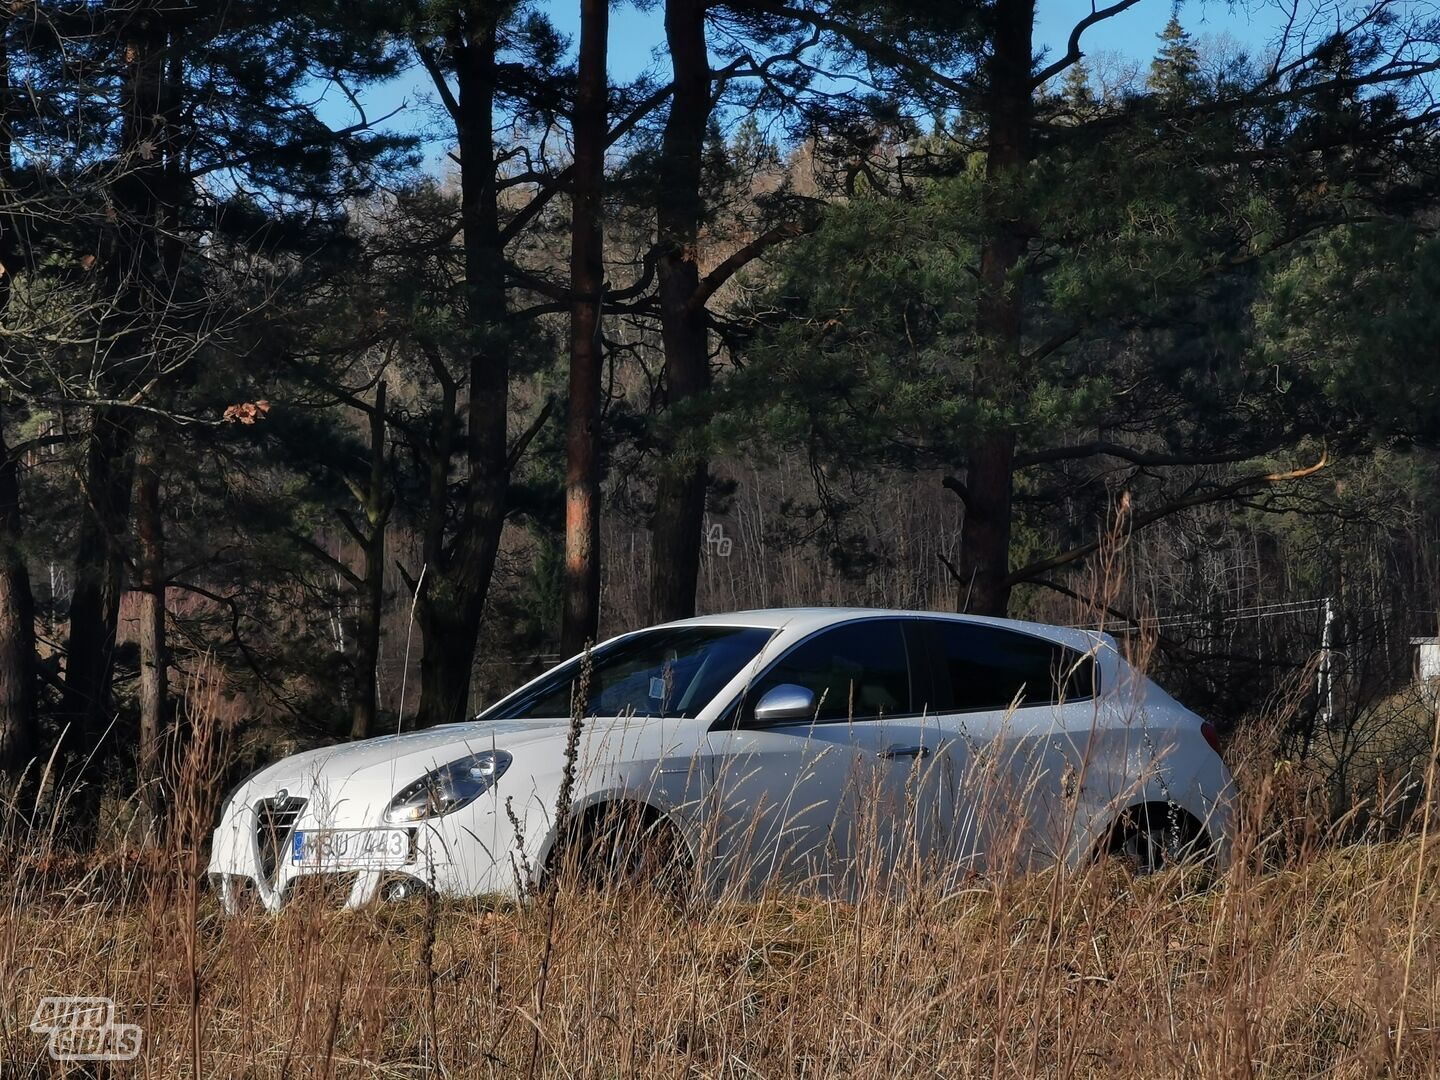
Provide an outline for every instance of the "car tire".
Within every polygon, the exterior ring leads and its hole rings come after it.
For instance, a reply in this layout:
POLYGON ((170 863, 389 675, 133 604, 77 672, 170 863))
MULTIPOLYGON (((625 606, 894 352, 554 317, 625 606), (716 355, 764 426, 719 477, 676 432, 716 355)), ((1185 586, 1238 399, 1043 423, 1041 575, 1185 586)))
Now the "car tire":
POLYGON ((560 861, 553 869, 557 878, 570 880, 584 890, 605 892, 643 890, 678 899, 686 897, 691 874, 688 853, 675 828, 660 814, 648 809, 610 805, 589 811, 559 852, 560 861))
POLYGON ((1104 853, 1118 861, 1137 876, 1156 874, 1175 867, 1204 868, 1212 860, 1211 846, 1203 828, 1193 816, 1177 805, 1162 803, 1145 803, 1125 810, 1113 827, 1104 853))

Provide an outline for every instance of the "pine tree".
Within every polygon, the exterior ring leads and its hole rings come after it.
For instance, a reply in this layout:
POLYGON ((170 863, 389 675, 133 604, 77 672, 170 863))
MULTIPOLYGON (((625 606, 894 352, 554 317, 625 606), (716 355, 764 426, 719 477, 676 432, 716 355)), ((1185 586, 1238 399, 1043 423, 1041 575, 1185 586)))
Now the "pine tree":
POLYGON ((1198 100, 1203 93, 1204 85, 1200 69, 1199 53, 1190 35, 1184 29, 1173 12, 1163 31, 1158 35, 1161 46, 1151 66, 1146 84, 1148 91, 1167 106, 1192 103, 1198 100))
POLYGON ((1101 105, 1092 87, 1091 72, 1082 59, 1068 69, 1061 82, 1060 98, 1066 109, 1072 113, 1080 120, 1092 119, 1101 105))
MULTIPOLYGON (((677 407, 707 390, 710 382, 709 334, 704 310, 691 303, 700 285, 700 230, 704 212, 702 189, 703 151, 713 103, 703 0, 667 0, 666 25, 675 89, 664 133, 656 199, 660 321, 665 360, 663 388, 665 406, 677 407)), ((706 492, 707 462, 692 455, 678 455, 675 440, 662 437, 651 531, 650 609, 653 621, 666 621, 693 616, 706 492)))
POLYGON ((562 622, 561 649, 570 656, 596 640, 599 622, 600 586, 600 436, 604 270, 602 187, 608 126, 606 61, 610 0, 582 0, 578 71, 572 126, 575 155, 571 193, 571 308, 566 487, 566 598, 562 622))
POLYGON ((175 422, 213 337, 238 335, 255 295, 237 281, 238 262, 224 263, 223 254, 310 248, 378 168, 394 161, 405 140, 370 135, 364 123, 337 133, 314 114, 313 72, 353 84, 394 73, 397 57, 380 32, 388 16, 382 5, 318 3, 192 4, 34 5, 10 63, 26 74, 30 112, 12 119, 34 134, 18 157, 19 181, 4 192, 29 244, 14 268, 29 295, 70 307, 70 325, 91 335, 92 349, 52 351, 42 330, 11 355, 8 381, 31 406, 64 412, 84 434, 78 461, 80 501, 61 715, 75 748, 99 776, 117 753, 112 720, 118 608, 133 559, 142 598, 142 764, 154 770, 158 735, 168 721, 165 541, 162 522, 166 447, 188 430, 175 422), (62 198, 69 212, 60 215, 44 200, 62 198))
POLYGON ((523 225, 502 224, 502 190, 496 154, 496 112, 512 104, 523 110, 554 75, 553 33, 546 22, 496 0, 460 0, 430 6, 411 28, 412 45, 454 127, 460 162, 459 194, 464 284, 454 302, 461 360, 452 370, 445 341, 423 344, 441 393, 434 437, 426 452, 430 491, 422 527, 422 565, 408 573, 424 643, 418 723, 423 726, 463 719, 469 714, 471 675, 482 615, 503 533, 512 467, 509 440, 511 357, 518 343, 507 290, 505 245, 523 225), (461 458, 458 506, 451 510, 452 456, 461 458), (505 64, 507 45, 527 56, 531 64, 505 64))
MULTIPOLYGON (((1078 23, 1065 53, 1036 72, 1031 2, 1001 0, 978 11, 930 12, 907 5, 872 5, 815 23, 856 53, 895 72, 896 83, 923 86, 917 101, 947 100, 957 120, 947 168, 937 164, 923 183, 886 173, 878 153, 867 161, 871 182, 842 206, 830 207, 822 233, 799 247, 757 306, 746 371, 734 390, 755 393, 766 426, 788 445, 831 462, 942 470, 961 514, 959 552, 948 563, 961 609, 1003 615, 1014 587, 1072 567, 1095 550, 1093 538, 1016 566, 1017 488, 1070 491, 1110 461, 1185 468, 1249 461, 1325 429, 1325 409, 1274 409, 1272 424, 1249 415, 1266 386, 1255 378, 1240 325, 1255 276, 1302 239, 1346 221, 1358 184, 1379 213, 1415 195, 1361 167, 1360 145, 1385 159, 1415 155, 1396 175, 1431 176, 1425 147, 1436 120, 1422 108, 1403 115, 1395 99, 1426 70, 1425 64, 1386 66, 1387 49, 1423 34, 1395 5, 1380 22, 1353 29, 1371 65, 1341 73, 1333 40, 1286 58, 1283 79, 1237 65, 1213 88, 1201 77, 1198 51, 1175 19, 1167 29, 1146 96, 1079 122, 1037 94, 1081 59, 1083 33, 1096 22, 1120 14, 1119 4, 1078 23), (1367 125, 1347 135, 1341 161, 1345 184, 1321 178, 1301 120, 1330 94, 1355 89, 1363 78, 1378 104, 1367 125), (1180 335, 1174 324, 1204 326, 1203 334, 1180 335)), ((1130 523, 1147 526, 1200 501, 1232 499, 1307 472, 1256 464, 1254 474, 1206 478, 1181 498, 1158 484, 1154 502, 1136 509, 1130 523)))
MULTIPOLYGON (((801 94, 803 80, 769 71, 757 92, 732 87, 733 105, 747 114, 729 144, 717 135, 715 119, 721 95, 734 75, 712 72, 706 20, 714 5, 703 0, 666 0, 665 22, 674 90, 661 139, 654 191, 658 316, 664 363, 648 434, 655 462, 654 504, 650 519, 649 617, 655 622, 684 618, 694 615, 703 523, 710 480, 705 431, 712 399, 712 325, 716 296, 730 279, 808 230, 813 214, 783 186, 755 207, 751 185, 755 176, 779 173, 779 149, 761 134, 756 111, 741 95, 801 94), (741 221, 738 247, 717 223, 728 213, 741 221), (703 275, 708 248, 725 248, 725 257, 703 275)), ((798 48, 793 38, 761 20, 754 26, 754 51, 781 54, 798 48)), ((737 5, 737 14, 748 14, 748 5, 737 5)))

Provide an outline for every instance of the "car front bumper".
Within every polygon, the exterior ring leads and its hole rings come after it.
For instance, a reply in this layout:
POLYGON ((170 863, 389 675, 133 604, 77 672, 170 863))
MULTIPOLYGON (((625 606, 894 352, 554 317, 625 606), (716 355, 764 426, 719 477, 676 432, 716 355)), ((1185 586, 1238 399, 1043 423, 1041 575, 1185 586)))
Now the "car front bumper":
POLYGON ((302 893, 318 892, 340 907, 356 908, 380 899, 430 890, 442 896, 519 895, 527 886, 528 865, 515 842, 515 830, 504 809, 491 794, 455 814, 406 826, 412 833, 409 856, 403 864, 365 865, 301 865, 294 860, 292 839, 297 831, 380 828, 374 816, 364 813, 337 815, 316 812, 314 799, 291 800, 302 804, 277 824, 266 812, 273 799, 234 799, 213 838, 209 877, 226 912, 236 914, 248 908, 275 913, 302 893))

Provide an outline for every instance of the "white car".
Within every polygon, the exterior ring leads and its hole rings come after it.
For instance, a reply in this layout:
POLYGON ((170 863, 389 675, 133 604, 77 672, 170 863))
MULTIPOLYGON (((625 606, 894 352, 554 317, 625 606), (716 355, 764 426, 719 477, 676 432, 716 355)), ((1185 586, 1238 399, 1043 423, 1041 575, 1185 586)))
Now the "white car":
POLYGON ((650 850, 663 849, 694 872, 694 882, 709 895, 748 895, 771 885, 802 885, 845 896, 869 875, 922 872, 952 883, 971 873, 1085 860, 1119 851, 1143 870, 1198 851, 1224 860, 1228 851, 1233 784, 1217 750, 1215 731, 1127 663, 1106 634, 982 617, 882 610, 817 608, 755 611, 690 619, 621 635, 531 681, 471 721, 293 755, 249 777, 228 798, 213 840, 210 871, 228 911, 248 901, 278 911, 296 886, 323 886, 348 906, 432 889, 443 895, 521 894, 566 852, 588 859, 617 857, 597 841, 619 821, 643 825, 650 850), (575 703, 583 695, 566 828, 556 822, 575 703))

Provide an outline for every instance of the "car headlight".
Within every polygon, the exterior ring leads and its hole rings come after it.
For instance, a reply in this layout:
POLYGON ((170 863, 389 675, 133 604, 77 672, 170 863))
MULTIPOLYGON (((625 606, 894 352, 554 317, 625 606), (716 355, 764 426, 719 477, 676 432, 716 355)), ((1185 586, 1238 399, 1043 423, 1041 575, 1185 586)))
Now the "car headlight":
POLYGON ((395 796, 384 813, 385 820, 392 823, 407 823, 444 815, 469 804, 488 790, 504 773, 512 761, 512 755, 499 749, 473 754, 436 769, 408 785, 395 796))

